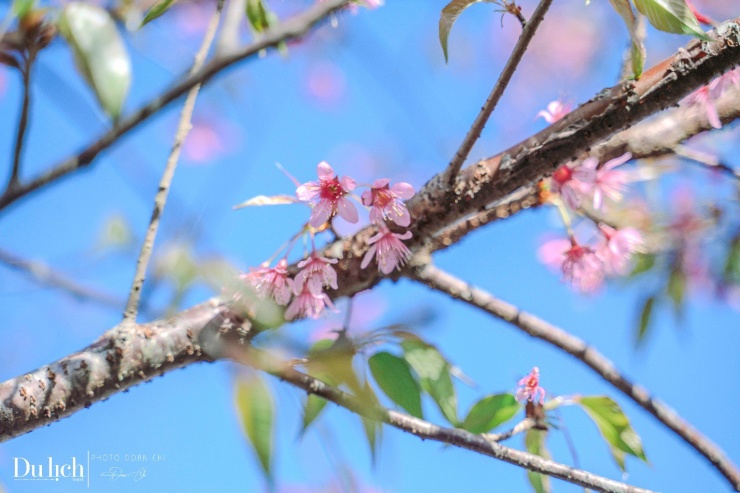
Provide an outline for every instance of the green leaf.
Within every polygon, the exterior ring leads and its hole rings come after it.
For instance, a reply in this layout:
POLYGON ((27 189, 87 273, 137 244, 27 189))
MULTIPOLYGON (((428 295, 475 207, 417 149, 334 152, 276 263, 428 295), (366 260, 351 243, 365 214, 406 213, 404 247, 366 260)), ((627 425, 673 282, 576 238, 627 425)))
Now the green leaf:
POLYGON ((631 40, 631 58, 633 74, 635 78, 639 78, 643 71, 645 56, 645 48, 637 33, 637 22, 629 0, 610 0, 611 4, 624 21, 628 29, 631 40))
POLYGON ((245 434, 258 459, 267 479, 271 481, 272 476, 271 471, 273 444, 274 404, 270 390, 261 378, 254 376, 249 378, 241 379, 236 382, 235 397, 237 408, 245 434))
POLYGON ((683 306, 685 298, 686 284, 686 276, 680 268, 674 268, 670 273, 666 287, 666 293, 673 303, 674 309, 677 316, 681 316, 683 310, 683 306))
POLYGON ((494 0, 453 0, 442 9, 439 24, 439 38, 444 54, 446 63, 448 60, 448 41, 450 30, 462 11, 474 3, 485 2, 491 3, 494 0))
POLYGON ((450 365, 439 352, 436 348, 420 340, 408 339, 401 343, 404 350, 404 358, 419 377, 422 389, 429 394, 438 406, 446 419, 456 427, 459 423, 457 416, 457 398, 450 374, 450 365))
POLYGON ((733 239, 728 251, 723 270, 724 281, 729 284, 740 284, 740 236, 733 239))
POLYGON ((12 6, 12 12, 17 18, 22 19, 28 15, 34 8, 37 0, 14 0, 12 6))
POLYGON ((649 271, 655 266, 656 260, 656 255, 651 253, 637 253, 633 256, 634 260, 634 266, 632 272, 630 273, 630 277, 635 277, 639 275, 649 271))
POLYGON ((266 31, 277 24, 278 20, 277 16, 266 8, 261 0, 247 0, 246 5, 246 15, 250 25, 255 33, 260 34, 266 31))
POLYGON ((131 66, 129 57, 122 39, 117 30, 115 23, 106 10, 91 4, 73 2, 66 5, 58 21, 60 31, 72 50, 79 71, 93 90, 102 107, 114 120, 119 117, 131 81, 131 66))
MULTIPOLYGON (((546 459, 550 459, 550 455, 545 445, 547 434, 547 430, 529 429, 525 435, 525 446, 528 452, 546 459)), ((549 476, 539 473, 531 471, 527 471, 527 475, 533 490, 537 493, 550 493, 551 489, 549 476)))
POLYGON ((621 470, 625 472, 624 454, 629 454, 647 462, 640 438, 631 426, 628 419, 616 402, 607 396, 593 396, 589 397, 581 397, 578 401, 584 410, 597 426, 601 434, 605 438, 616 461, 621 470))
POLYGON ((639 324, 636 336, 635 343, 638 347, 643 342, 649 328, 656 299, 654 296, 647 297, 644 302, 640 313, 639 324))
POLYGON ((165 13, 177 0, 161 0, 150 8, 146 14, 140 26, 142 27, 151 21, 159 17, 165 13))
POLYGON ((302 435, 307 429, 316 419, 323 410, 328 402, 323 398, 310 393, 307 397, 306 402, 304 407, 302 427, 301 430, 302 435))
POLYGON ((375 463, 377 456, 377 447, 381 434, 382 427, 379 421, 360 416, 364 431, 370 451, 373 463, 375 463))
POLYGON ((473 405, 461 426, 464 429, 474 434, 486 433, 515 416, 521 407, 513 395, 507 393, 486 396, 473 405))
POLYGON ((368 363, 373 377, 385 394, 395 403, 404 409, 413 416, 423 419, 421 400, 421 389, 419 384, 412 374, 409 364, 403 359, 387 352, 379 352, 369 358, 368 363))
POLYGON ((696 18, 684 0, 634 0, 635 6, 642 14, 646 16, 652 25, 659 30, 672 33, 692 35, 705 41, 712 41, 701 28, 696 18))

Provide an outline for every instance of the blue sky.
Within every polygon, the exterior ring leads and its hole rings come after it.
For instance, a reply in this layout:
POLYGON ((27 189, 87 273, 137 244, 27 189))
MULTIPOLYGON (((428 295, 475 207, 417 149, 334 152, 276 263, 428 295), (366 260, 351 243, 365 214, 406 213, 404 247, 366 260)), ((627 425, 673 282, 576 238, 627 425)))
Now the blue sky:
MULTIPOLYGON (((476 5, 462 15, 450 38, 450 62, 446 67, 437 40, 438 15, 445 2, 389 2, 384 8, 339 17, 337 29, 326 25, 283 57, 274 54, 228 70, 202 91, 194 117, 199 143, 185 150, 158 240, 160 249, 187 238, 197 258, 223 257, 243 270, 264 261, 308 219, 305 208, 294 206, 231 211, 232 206, 258 194, 293 193, 292 183, 273 166, 278 161, 302 182, 315 177, 315 164, 326 159, 339 172, 366 183, 383 176, 419 187, 449 161, 486 97, 519 33, 516 22, 495 12, 493 5, 476 5)), ((475 233, 435 258, 441 267, 569 331, 598 348, 632 378, 647 387, 737 460, 740 454, 736 431, 738 383, 738 312, 705 293, 692 293, 683 322, 677 324, 670 310, 660 310, 644 347, 636 352, 632 342, 639 298, 648 292, 650 280, 629 284, 614 283, 599 296, 585 297, 574 292, 537 261, 536 250, 543 237, 561 231, 553 210, 527 212, 475 233)), ((136 387, 52 425, 0 445, 0 488, 9 492, 78 491, 87 485, 12 481, 13 457, 41 460, 118 454, 126 471, 147 467, 147 477, 137 483, 104 481, 99 475, 109 464, 91 463, 91 491, 261 491, 266 487, 256 460, 243 438, 233 404, 233 383, 240 370, 229 363, 196 364, 136 387), (124 461, 126 454, 147 456, 147 463, 124 461)), ((473 388, 458 382, 461 413, 484 394, 515 390, 516 381, 537 365, 550 395, 609 395, 620 403, 643 441, 650 465, 628 458, 628 483, 660 491, 728 491, 725 481, 688 446, 578 362, 498 321, 413 283, 385 281, 363 309, 369 328, 399 321, 414 313, 431 314, 421 333, 477 383, 473 388)), ((99 235, 115 214, 126 219, 137 238, 143 233, 180 110, 177 103, 134 131, 85 170, 15 204, 0 215, 0 248, 30 259, 41 260, 82 283, 125 299, 133 273, 133 252, 101 248, 99 235)), ((276 474, 279 491, 324 491, 351 470, 364 491, 530 491, 523 469, 385 428, 380 454, 373 465, 358 417, 334 406, 299 440, 301 392, 270 378, 278 403, 276 474)), ((534 116, 550 101, 562 96, 579 104, 615 82, 628 33, 605 2, 555 4, 472 154, 471 159, 493 155, 544 127, 534 116)), ((119 321, 121 311, 73 299, 0 265, 0 380, 14 377, 83 347, 119 321)), ((107 123, 73 67, 68 49, 58 40, 43 53, 35 70, 31 122, 22 175, 31 177, 74 152, 105 130, 107 123)), ((124 110, 131 111, 155 95, 186 69, 200 40, 194 11, 181 9, 128 36, 135 78, 124 110)), ((582 468, 617 480, 621 475, 593 424, 575 407, 561 410, 582 468)), ((18 76, 0 67, 0 156, 11 156, 20 91, 18 76)), ((687 42, 688 38, 651 31, 648 40, 648 67, 687 42)), ((730 196, 728 182, 709 182, 699 171, 679 168, 673 180, 700 183, 699 196, 730 196)), ((712 142, 730 165, 737 166, 738 124, 720 131, 712 142)), ((574 463, 562 433, 554 430, 547 443, 556 461, 574 463)), ((283 327, 293 340, 305 341, 318 324, 302 323, 283 327)), ((207 285, 197 285, 182 301, 183 308, 214 294, 207 285)), ((151 293, 151 306, 163 308, 172 293, 162 284, 151 293)), ((734 15, 723 2, 703 3, 718 20, 734 15)), ((303 6, 303 1, 272 2, 282 16, 303 6)), ((428 419, 443 423, 431 402, 424 403, 428 419)), ((554 492, 583 490, 554 480, 554 492)), ((533 2, 522 2, 525 15, 533 9, 533 2)), ((521 436, 508 444, 523 449, 521 436)))

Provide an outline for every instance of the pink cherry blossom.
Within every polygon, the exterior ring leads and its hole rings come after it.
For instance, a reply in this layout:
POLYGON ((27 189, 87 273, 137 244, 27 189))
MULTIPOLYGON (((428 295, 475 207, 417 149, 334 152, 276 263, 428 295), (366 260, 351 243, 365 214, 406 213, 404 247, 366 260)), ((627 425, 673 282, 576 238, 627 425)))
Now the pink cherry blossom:
POLYGON ((298 263, 298 268, 302 269, 295 277, 294 283, 296 291, 302 291, 305 284, 314 294, 320 294, 325 286, 333 289, 337 289, 337 274, 331 264, 337 263, 337 259, 331 259, 318 255, 315 250, 308 258, 298 263))
POLYGON ((583 195, 593 189, 594 182, 596 178, 596 173, 593 168, 580 166, 571 169, 567 164, 559 167, 553 174, 551 180, 551 191, 560 196, 565 204, 574 209, 578 209, 580 207, 583 195))
POLYGON ((293 320, 297 318, 311 318, 315 319, 323 314, 327 306, 333 311, 334 307, 328 296, 324 293, 314 293, 306 283, 300 290, 295 288, 298 286, 294 283, 294 292, 295 296, 293 300, 286 310, 285 315, 286 320, 293 320))
POLYGON ((593 185, 590 191, 593 193, 593 206, 597 211, 602 208, 604 195, 615 202, 622 200, 623 192, 626 192, 626 185, 630 180, 629 175, 626 171, 613 169, 631 160, 632 155, 628 152, 619 157, 608 161, 602 167, 598 168, 598 160, 595 158, 588 158, 580 165, 584 168, 595 170, 595 176, 593 181, 593 185))
POLYGON ((579 244, 572 236, 569 240, 561 239, 551 240, 542 245, 537 254, 543 262, 551 267, 557 268, 563 273, 563 280, 571 284, 576 288, 585 293, 596 291, 601 285, 603 281, 603 272, 602 263, 591 246, 579 244))
POLYGON ((386 179, 377 179, 373 184, 371 189, 366 191, 362 195, 362 203, 366 206, 372 206, 370 213, 370 218, 372 222, 378 225, 382 225, 385 219, 390 219, 398 225, 404 227, 409 226, 410 222, 410 215, 402 199, 410 199, 414 194, 414 189, 409 183, 401 182, 389 186, 390 180, 386 179))
POLYGON ((384 274, 390 274, 394 269, 399 268, 407 262, 411 255, 410 251, 402 241, 412 237, 412 233, 408 231, 402 234, 394 233, 382 225, 380 231, 374 236, 367 241, 370 246, 361 263, 361 268, 366 268, 375 255, 378 265, 378 269, 384 274))
POLYGON ((240 277, 250 282, 257 291, 258 295, 263 297, 270 296, 280 305, 287 305, 290 300, 292 292, 293 281, 288 277, 287 264, 286 260, 282 258, 274 268, 270 268, 265 265, 257 269, 253 269, 250 273, 244 274, 240 277))
POLYGON ((642 247, 644 243, 642 235, 637 229, 629 227, 617 230, 607 225, 601 224, 600 229, 603 235, 602 239, 596 249, 596 255, 603 263, 604 270, 608 273, 622 276, 628 274, 630 269, 630 262, 632 255, 642 247))
POLYGON ((719 117, 714 101, 721 95, 724 90, 731 86, 740 87, 740 69, 736 68, 711 81, 709 84, 698 89, 683 99, 683 103, 690 105, 700 105, 704 110, 708 121, 712 127, 718 129, 723 127, 719 117))
POLYGON ((338 178, 329 164, 322 161, 317 167, 318 181, 310 181, 299 186, 295 192, 300 201, 312 203, 313 209, 309 224, 316 228, 321 226, 334 215, 338 214, 347 221, 353 223, 358 222, 358 213, 354 204, 346 197, 356 186, 355 180, 347 176, 338 178))
POLYGON ((538 367, 534 367, 530 373, 525 377, 518 381, 518 387, 515 396, 518 401, 528 401, 533 402, 538 401, 543 405, 546 392, 544 388, 539 385, 539 371, 538 367))
POLYGON ((551 124, 561 119, 571 111, 571 106, 569 103, 565 103, 559 100, 555 100, 550 102, 547 106, 545 110, 541 110, 537 115, 537 117, 541 117, 545 119, 545 121, 551 124))

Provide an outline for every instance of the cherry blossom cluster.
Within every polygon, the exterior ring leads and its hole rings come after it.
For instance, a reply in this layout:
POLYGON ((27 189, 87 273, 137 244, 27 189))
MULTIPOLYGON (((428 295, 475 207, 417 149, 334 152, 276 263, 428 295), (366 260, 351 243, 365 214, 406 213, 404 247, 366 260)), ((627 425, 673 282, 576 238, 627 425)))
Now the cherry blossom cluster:
MULTIPOLYGON (((369 209, 369 219, 378 229, 378 233, 368 240, 368 249, 361 263, 361 268, 365 268, 375 259, 379 270, 386 275, 403 266, 412 254, 403 241, 412 237, 412 232, 395 233, 389 229, 387 222, 392 222, 398 227, 408 227, 412 221, 404 202, 415 194, 413 187, 406 182, 391 184, 389 179, 378 179, 358 198, 351 193, 359 186, 354 179, 348 176, 339 177, 328 163, 322 162, 317 165, 318 179, 301 184, 296 181, 297 188, 294 199, 284 196, 273 198, 260 198, 261 203, 273 203, 300 202, 309 205, 312 210, 307 227, 303 229, 310 234, 312 241, 315 233, 323 230, 334 217, 338 216, 351 223, 357 223, 360 217, 353 198, 369 209)), ((289 320, 301 318, 318 318, 327 308, 334 310, 333 305, 324 290, 328 288, 338 289, 336 272, 333 266, 338 260, 322 257, 314 247, 311 253, 296 265, 299 270, 293 279, 289 277, 287 256, 289 252, 272 268, 268 262, 240 277, 253 286, 260 297, 271 297, 278 304, 286 306, 285 318, 289 320)))

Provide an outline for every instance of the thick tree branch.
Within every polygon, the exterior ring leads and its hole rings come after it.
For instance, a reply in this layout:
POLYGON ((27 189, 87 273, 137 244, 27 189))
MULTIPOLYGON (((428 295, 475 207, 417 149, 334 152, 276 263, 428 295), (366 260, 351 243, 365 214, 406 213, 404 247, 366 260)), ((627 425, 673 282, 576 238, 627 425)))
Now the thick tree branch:
POLYGON ((515 326, 531 336, 544 341, 571 355, 588 366, 604 379, 622 392, 674 432, 701 454, 728 479, 735 489, 740 489, 740 472, 718 446, 712 442, 667 406, 651 396, 645 388, 633 383, 623 376, 612 362, 588 344, 567 332, 513 306, 431 265, 428 265, 408 271, 408 276, 436 290, 486 312, 515 326))
MULTIPOLYGON (((152 253, 157 232, 180 155, 181 148, 192 126, 191 121, 196 99, 202 84, 196 84, 189 91, 182 109, 180 119, 172 147, 155 197, 153 210, 148 228, 137 259, 135 275, 123 315, 125 323, 135 323, 143 286, 149 261, 152 253)), ((224 0, 217 0, 216 9, 211 18, 189 74, 191 76, 196 73, 202 68, 215 36, 219 23, 223 6, 224 0)))
POLYGON ((531 17, 524 25, 522 32, 514 48, 490 94, 454 156, 447 169, 447 179, 451 184, 467 158, 473 146, 480 136, 482 131, 509 83, 521 60, 553 0, 541 0, 531 17))
POLYGON ((119 138, 186 93, 195 85, 205 83, 225 69, 243 60, 255 57, 264 50, 276 47, 282 43, 302 37, 323 20, 346 5, 351 0, 326 0, 315 5, 305 12, 283 22, 276 28, 265 33, 259 40, 236 52, 213 59, 196 73, 184 78, 164 93, 146 104, 129 116, 120 120, 117 126, 106 133, 77 154, 53 166, 45 172, 31 180, 3 193, 0 197, 0 210, 32 192, 37 190, 89 165, 103 151, 118 141, 119 138))
MULTIPOLYGON (((307 374, 298 371, 286 364, 269 358, 252 356, 242 347, 231 346, 225 349, 224 355, 238 361, 261 369, 311 394, 316 395, 369 419, 381 421, 395 428, 422 438, 432 440, 470 450, 533 471, 601 492, 618 493, 651 493, 647 490, 615 481, 525 452, 504 446, 498 443, 494 436, 477 435, 464 430, 442 427, 412 416, 369 403, 307 374)), ((525 420, 520 427, 515 428, 516 432, 523 431, 532 425, 525 420)), ((511 433, 502 435, 500 439, 505 439, 515 432, 513 429, 511 433)))

